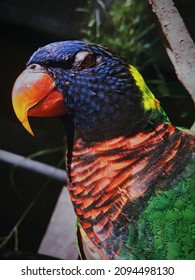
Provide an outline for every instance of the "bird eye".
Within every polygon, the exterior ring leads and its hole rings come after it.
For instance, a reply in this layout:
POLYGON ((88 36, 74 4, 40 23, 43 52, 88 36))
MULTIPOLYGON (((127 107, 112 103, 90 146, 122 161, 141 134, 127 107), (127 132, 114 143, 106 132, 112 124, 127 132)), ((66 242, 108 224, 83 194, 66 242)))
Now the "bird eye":
POLYGON ((74 66, 78 67, 82 69, 88 68, 95 65, 96 59, 95 60, 95 55, 92 53, 90 53, 86 51, 84 51, 77 53, 77 54, 75 58, 74 66))
POLYGON ((80 66, 83 68, 87 68, 91 66, 92 66, 92 65, 94 62, 94 58, 93 54, 88 54, 84 59, 81 64, 80 66))

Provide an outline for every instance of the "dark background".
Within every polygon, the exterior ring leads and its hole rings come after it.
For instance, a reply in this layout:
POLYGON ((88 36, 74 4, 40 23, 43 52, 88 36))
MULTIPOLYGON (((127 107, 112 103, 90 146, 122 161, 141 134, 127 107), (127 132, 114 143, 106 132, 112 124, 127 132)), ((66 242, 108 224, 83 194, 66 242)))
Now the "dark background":
MULTIPOLYGON (((41 46, 54 41, 80 38, 79 24, 82 19, 82 14, 75 11, 78 6, 82 5, 85 1, 61 1, 57 0, 53 1, 28 1, 30 0, 21 1, 17 0, 7 1, 0 0, 0 59, 1 63, 0 72, 0 149, 12 152, 20 155, 27 156, 44 149, 63 146, 65 133, 61 122, 54 118, 36 119, 31 120, 35 133, 35 138, 29 135, 17 120, 12 108, 11 99, 11 93, 14 82, 17 77, 23 70, 27 61, 34 51, 41 46)), ((10 178, 13 171, 13 167, 0 161, 0 234, 1 242, 8 234, 45 182, 46 178, 32 172, 16 168, 14 172, 14 186, 10 178)), ((28 215, 24 220, 18 230, 18 248, 21 250, 36 252, 38 248, 57 198, 62 186, 62 182, 51 181, 42 195, 28 215)), ((63 151, 46 155, 36 158, 38 160, 55 166, 64 156, 63 151)), ((12 238, 3 249, 14 249, 14 238, 12 238)))
MULTIPOLYGON (((41 46, 54 41, 73 39, 82 39, 81 27, 84 20, 84 14, 77 11, 77 7, 85 7, 86 1, 72 0, 67 1, 53 0, 46 1, 40 0, 0 0, 0 59, 1 63, 0 72, 0 149, 8 151, 25 156, 28 156, 40 150, 63 146, 65 133, 64 129, 60 121, 51 118, 43 119, 32 119, 31 123, 35 133, 35 137, 30 136, 24 129, 16 118, 12 108, 11 99, 11 92, 13 84, 20 72, 25 68, 25 64, 34 51, 41 46)), ((7 235, 21 216, 29 204, 45 182, 46 178, 37 174, 17 168, 13 171, 13 167, 1 161, 0 164, 0 244, 7 235), (14 174, 14 184, 11 182, 11 174, 14 174)), ((24 220, 18 230, 18 236, 15 236, 18 242, 18 248, 21 250, 36 252, 43 236, 57 198, 62 186, 60 182, 51 181, 28 215, 24 220)), ((161 102, 174 124, 190 127, 193 122, 193 102, 186 92, 185 98, 162 98, 161 102), (189 113, 181 118, 181 112, 184 108, 189 113)), ((186 5, 186 1, 176 1, 177 5, 182 15, 193 38, 194 38, 194 28, 195 24, 194 19, 195 5, 186 5)), ((60 151, 55 153, 38 157, 37 160, 56 166, 60 160, 64 157, 64 153, 60 151)), ((159 60, 164 62, 162 67, 173 70, 167 57, 165 52, 159 54, 159 60)), ((13 250, 15 245, 13 237, 3 248, 13 250)), ((160 51, 163 46, 159 46, 160 51)))

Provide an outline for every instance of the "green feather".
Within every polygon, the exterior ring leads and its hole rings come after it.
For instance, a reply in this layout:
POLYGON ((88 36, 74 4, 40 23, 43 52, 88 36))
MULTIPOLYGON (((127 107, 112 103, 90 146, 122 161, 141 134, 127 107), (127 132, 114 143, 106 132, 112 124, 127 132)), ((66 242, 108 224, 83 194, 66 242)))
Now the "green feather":
POLYGON ((150 198, 144 211, 139 217, 138 226, 138 241, 132 252, 135 256, 135 258, 140 258, 140 253, 142 253, 141 258, 146 259, 195 259, 195 198, 195 181, 191 178, 195 178, 195 172, 192 162, 187 171, 184 175, 182 180, 177 185, 174 181, 172 188, 165 191, 161 190, 157 194, 150 198))

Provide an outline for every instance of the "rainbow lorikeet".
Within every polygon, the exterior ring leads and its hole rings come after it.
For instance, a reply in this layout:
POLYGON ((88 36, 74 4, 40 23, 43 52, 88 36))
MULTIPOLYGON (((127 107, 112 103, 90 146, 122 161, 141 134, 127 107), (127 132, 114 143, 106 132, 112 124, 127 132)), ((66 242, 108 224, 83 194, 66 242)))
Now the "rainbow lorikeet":
POLYGON ((66 156, 66 165, 68 176, 68 189, 78 221, 77 225, 80 251, 83 258, 92 259, 195 259, 195 173, 193 155, 195 137, 192 132, 174 127, 171 123, 157 100, 147 86, 138 71, 123 58, 106 48, 96 44, 78 41, 54 42, 37 50, 28 61, 26 69, 17 79, 13 88, 12 96, 14 109, 18 118, 29 132, 33 134, 28 121, 28 116, 61 116, 65 124, 68 140, 68 148, 66 156))

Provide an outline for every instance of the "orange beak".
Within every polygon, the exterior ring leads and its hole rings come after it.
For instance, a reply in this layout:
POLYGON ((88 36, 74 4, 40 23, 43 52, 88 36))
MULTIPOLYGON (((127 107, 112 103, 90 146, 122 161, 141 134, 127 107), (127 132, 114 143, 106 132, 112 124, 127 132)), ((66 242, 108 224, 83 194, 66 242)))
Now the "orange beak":
POLYGON ((40 69, 40 71, 28 68, 22 72, 15 82, 12 92, 12 101, 13 107, 17 117, 22 124, 28 132, 32 135, 34 135, 28 120, 28 116, 46 117, 53 116, 60 116, 66 114, 66 109, 64 104, 63 95, 56 89, 55 84, 53 80, 47 73, 40 69))

